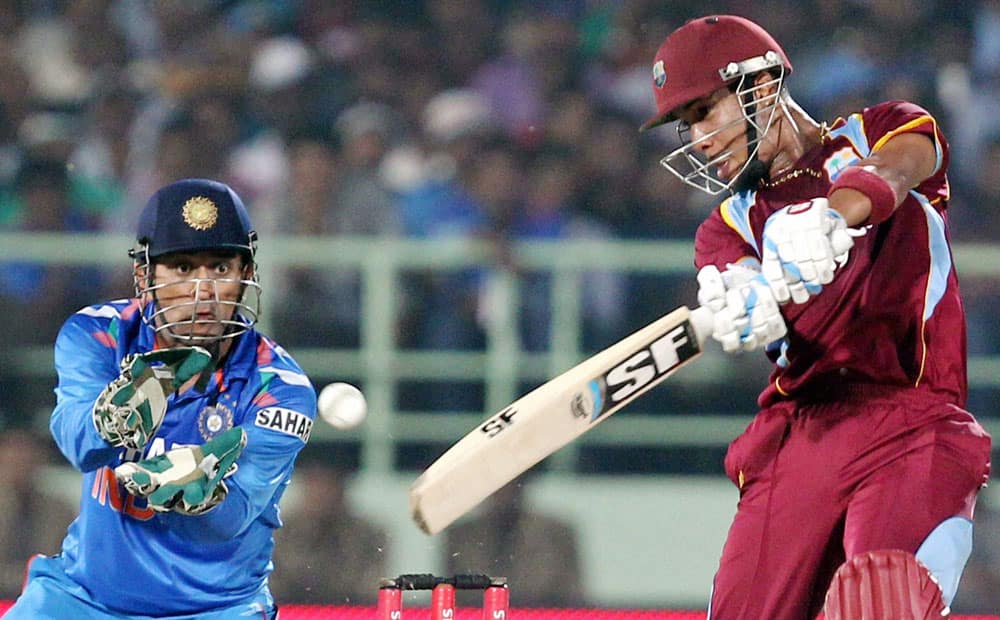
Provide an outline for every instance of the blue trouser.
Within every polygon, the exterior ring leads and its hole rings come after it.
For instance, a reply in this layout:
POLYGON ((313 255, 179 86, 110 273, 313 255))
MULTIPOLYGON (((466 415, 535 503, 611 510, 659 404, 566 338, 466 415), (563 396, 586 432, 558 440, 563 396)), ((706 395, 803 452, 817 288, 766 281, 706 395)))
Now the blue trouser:
POLYGON ((12 608, 3 616, 3 620, 111 620, 244 620, 256 618, 260 620, 277 620, 277 609, 266 587, 251 598, 233 606, 202 611, 196 613, 165 616, 154 616, 120 613, 109 609, 97 601, 82 587, 68 577, 62 568, 61 557, 36 556, 30 563, 25 587, 12 608))

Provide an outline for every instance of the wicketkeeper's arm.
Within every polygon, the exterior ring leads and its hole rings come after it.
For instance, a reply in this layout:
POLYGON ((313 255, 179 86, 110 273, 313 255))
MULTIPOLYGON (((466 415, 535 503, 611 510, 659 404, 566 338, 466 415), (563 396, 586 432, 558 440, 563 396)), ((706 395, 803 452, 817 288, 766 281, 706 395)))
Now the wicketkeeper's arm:
POLYGON ((111 445, 98 434, 93 424, 93 409, 95 401, 109 382, 119 375, 120 371, 114 349, 97 337, 102 334, 103 324, 91 316, 78 313, 69 318, 58 334, 54 350, 54 359, 58 380, 56 391, 56 404, 49 421, 50 431, 58 447, 70 464, 81 472, 88 472, 116 462, 121 449, 111 445))

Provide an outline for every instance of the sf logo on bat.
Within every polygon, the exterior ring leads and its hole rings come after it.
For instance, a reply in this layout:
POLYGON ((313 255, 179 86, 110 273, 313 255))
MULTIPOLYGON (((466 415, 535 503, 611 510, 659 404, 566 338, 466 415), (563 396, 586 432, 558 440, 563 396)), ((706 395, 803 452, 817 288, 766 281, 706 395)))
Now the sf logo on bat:
POLYGON ((586 388, 574 396, 571 407, 574 416, 596 422, 606 413, 638 396, 659 382, 663 377, 700 352, 690 324, 686 322, 671 329, 600 376, 588 382, 586 388))
POLYGON ((508 407, 492 417, 480 427, 481 432, 485 433, 489 437, 494 437, 508 427, 513 424, 517 410, 512 407, 508 407))

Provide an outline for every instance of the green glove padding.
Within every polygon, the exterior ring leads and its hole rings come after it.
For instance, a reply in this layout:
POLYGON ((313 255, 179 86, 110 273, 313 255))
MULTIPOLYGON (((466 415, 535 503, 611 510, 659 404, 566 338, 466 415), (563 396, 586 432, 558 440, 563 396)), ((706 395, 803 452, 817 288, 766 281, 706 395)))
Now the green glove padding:
POLYGON ((212 354, 200 347, 181 347, 130 355, 121 361, 121 374, 106 387, 96 401, 93 411, 93 420, 98 433, 113 446, 134 449, 142 449, 158 430, 166 411, 168 394, 176 390, 194 376, 211 367, 213 363, 212 354))
POLYGON ((116 478, 130 494, 146 498, 150 508, 158 512, 174 511, 185 515, 198 515, 209 511, 225 499, 228 489, 223 480, 233 474, 237 468, 236 461, 244 449, 247 439, 243 428, 238 426, 222 433, 210 441, 200 446, 185 446, 176 448, 156 457, 135 463, 123 463, 115 469, 116 478))

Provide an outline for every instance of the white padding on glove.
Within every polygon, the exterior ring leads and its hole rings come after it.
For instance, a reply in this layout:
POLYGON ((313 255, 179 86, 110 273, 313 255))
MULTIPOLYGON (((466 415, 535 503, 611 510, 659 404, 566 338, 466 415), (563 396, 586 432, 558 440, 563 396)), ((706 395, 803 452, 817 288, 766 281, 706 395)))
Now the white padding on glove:
POLYGON ((833 280, 835 268, 846 261, 854 242, 841 215, 829 208, 827 198, 815 198, 809 201, 786 206, 770 216, 765 224, 763 235, 762 272, 770 286, 778 303, 783 304, 790 299, 795 303, 804 303, 812 295, 818 294, 824 286, 833 280))
POLYGON ((713 264, 700 269, 697 277, 699 288, 698 296, 699 304, 710 309, 714 314, 713 338, 720 342, 724 351, 730 352, 755 350, 783 337, 788 332, 778 304, 771 289, 760 272, 738 265, 729 265, 725 272, 720 272, 713 264))

